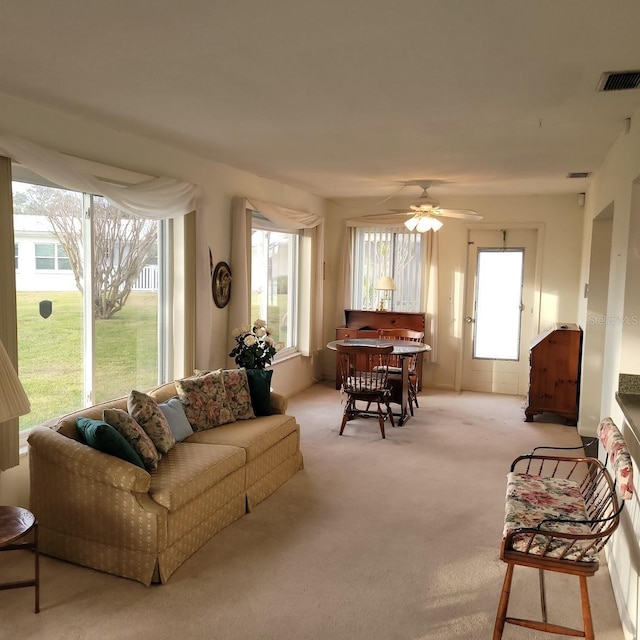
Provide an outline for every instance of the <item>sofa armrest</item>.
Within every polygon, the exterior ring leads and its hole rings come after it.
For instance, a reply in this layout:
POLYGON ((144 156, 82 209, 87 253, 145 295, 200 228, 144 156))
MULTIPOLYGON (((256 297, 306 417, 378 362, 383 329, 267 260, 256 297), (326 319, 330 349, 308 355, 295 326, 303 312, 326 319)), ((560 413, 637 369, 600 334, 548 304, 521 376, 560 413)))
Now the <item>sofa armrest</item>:
POLYGON ((133 493, 148 493, 151 479, 150 474, 142 468, 113 456, 100 452, 86 445, 46 427, 34 427, 28 437, 30 453, 48 461, 53 467, 71 475, 80 476, 133 493))
POLYGON ((285 414, 288 406, 288 399, 283 395, 272 391, 270 394, 270 403, 272 409, 275 414, 285 414))

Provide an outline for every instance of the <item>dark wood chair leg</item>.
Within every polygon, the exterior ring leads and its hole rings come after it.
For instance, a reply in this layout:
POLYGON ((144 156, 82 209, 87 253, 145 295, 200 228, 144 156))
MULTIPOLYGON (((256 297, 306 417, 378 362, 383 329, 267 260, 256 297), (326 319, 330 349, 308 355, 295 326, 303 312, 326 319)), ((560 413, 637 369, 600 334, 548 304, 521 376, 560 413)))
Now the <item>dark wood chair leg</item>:
POLYGON ((34 550, 35 588, 35 603, 34 612, 38 614, 40 610, 39 601, 40 582, 39 559, 39 552, 38 529, 38 523, 36 522, 34 526, 34 550))
POLYGON ((378 411, 378 417, 381 434, 383 439, 386 439, 384 423, 385 419, 385 416, 382 410, 382 409, 381 405, 379 400, 377 403, 378 411))
POLYGON ((508 562, 507 566, 497 613, 494 629, 493 640, 501 640, 503 634, 510 594, 511 584, 513 575, 514 565, 508 562))
POLYGON ((344 409, 342 422, 340 430, 338 435, 342 435, 347 422, 350 419, 351 413, 352 398, 348 398, 344 409))

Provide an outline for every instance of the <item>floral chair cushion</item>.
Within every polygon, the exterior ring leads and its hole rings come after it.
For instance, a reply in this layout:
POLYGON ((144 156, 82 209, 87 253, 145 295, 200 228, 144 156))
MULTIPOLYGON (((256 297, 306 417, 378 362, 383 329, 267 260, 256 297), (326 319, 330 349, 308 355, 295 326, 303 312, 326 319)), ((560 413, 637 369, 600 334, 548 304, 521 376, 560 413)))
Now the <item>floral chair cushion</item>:
POLYGON ((152 440, 137 422, 124 410, 112 408, 106 408, 103 413, 103 420, 117 430, 132 446, 142 461, 146 470, 151 471, 156 469, 161 455, 156 448, 152 440))
MULTIPOLYGON (((518 528, 536 528, 543 520, 566 519, 576 522, 546 522, 541 526, 544 530, 558 533, 579 534, 593 533, 588 523, 578 522, 589 518, 584 501, 577 482, 563 478, 543 477, 513 472, 508 474, 504 530, 503 536, 518 528)), ((548 548, 549 536, 543 534, 535 535, 531 547, 527 550, 532 534, 516 534, 513 538, 513 549, 517 551, 571 560, 577 560, 585 548, 591 544, 590 540, 576 542, 565 556, 566 549, 572 544, 571 540, 554 538, 548 548)), ((590 548, 581 560, 588 562, 598 561, 598 549, 590 548)))
POLYGON ((381 376, 374 373, 364 372, 359 372, 357 376, 349 376, 345 381, 343 387, 344 391, 357 393, 360 392, 372 392, 387 391, 386 379, 381 378, 381 376))
POLYGON ((176 440, 171 431, 168 423, 164 415, 159 408, 155 400, 149 396, 136 390, 132 390, 128 396, 127 405, 128 412, 139 425, 140 425, 150 438, 158 451, 162 454, 166 454, 175 444, 176 440))
POLYGON ((605 417, 600 423, 597 430, 598 436, 603 446, 609 454, 609 458, 616 477, 618 490, 621 498, 627 500, 631 498, 634 492, 633 481, 633 467, 630 455, 624 439, 621 433, 613 421, 610 417, 605 417))
POLYGON ((201 431, 236 421, 229 405, 221 371, 214 371, 204 375, 181 379, 175 382, 178 395, 184 407, 185 413, 194 431, 201 431))

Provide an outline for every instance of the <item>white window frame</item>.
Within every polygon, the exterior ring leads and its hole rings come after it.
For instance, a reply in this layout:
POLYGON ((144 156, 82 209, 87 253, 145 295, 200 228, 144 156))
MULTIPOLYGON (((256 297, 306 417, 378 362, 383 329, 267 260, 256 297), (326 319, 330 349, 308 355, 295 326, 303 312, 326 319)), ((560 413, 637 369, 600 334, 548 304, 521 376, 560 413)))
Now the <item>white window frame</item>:
MULTIPOLYGON (((300 322, 300 285, 302 232, 279 227, 254 210, 251 210, 251 236, 256 231, 271 233, 279 233, 290 237, 288 257, 288 275, 287 321, 288 329, 287 333, 288 345, 278 350, 274 358, 274 362, 284 359, 298 353, 299 349, 298 339, 300 322)), ((268 288, 269 284, 266 280, 270 271, 268 263, 269 255, 266 263, 257 266, 254 262, 252 250, 251 269, 251 292, 254 288, 254 274, 264 274, 265 280, 262 284, 268 288)), ((263 319, 268 320, 265 308, 259 310, 263 319)), ((251 321, 256 319, 251 317, 251 321)))

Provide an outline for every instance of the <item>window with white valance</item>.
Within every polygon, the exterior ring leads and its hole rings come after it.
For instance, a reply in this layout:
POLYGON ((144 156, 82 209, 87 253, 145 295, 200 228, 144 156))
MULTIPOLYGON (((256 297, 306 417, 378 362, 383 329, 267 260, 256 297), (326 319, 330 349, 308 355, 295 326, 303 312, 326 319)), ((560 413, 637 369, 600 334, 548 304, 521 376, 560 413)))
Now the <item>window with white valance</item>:
MULTIPOLYGON (((177 330, 175 324, 171 332, 162 338, 172 342, 167 352, 172 353, 172 362, 167 365, 168 375, 177 363, 177 370, 192 370, 192 350, 187 344, 193 337, 194 305, 187 302, 193 301, 194 267, 190 264, 193 259, 195 240, 193 216, 188 214, 198 209, 201 192, 200 186, 176 179, 135 175, 129 184, 118 176, 135 174, 64 155, 18 137, 0 134, 0 310, 0 338, 20 372, 17 352, 16 273, 19 257, 14 235, 11 188, 12 182, 12 161, 41 179, 40 184, 47 184, 86 194, 91 198, 100 196, 128 216, 153 220, 169 224, 173 235, 171 263, 179 266, 184 278, 173 278, 167 299, 185 309, 177 330)), ((18 419, 0 424, 0 470, 18 465, 19 436, 18 419)), ((58 249, 54 256, 53 270, 64 269, 64 257, 58 249)), ((172 313, 161 314, 171 320, 172 313)), ((40 258, 41 268, 44 264, 42 254, 40 258)))
POLYGON ((322 349, 322 301, 323 289, 322 272, 324 223, 320 216, 251 198, 237 197, 232 201, 232 232, 231 267, 233 278, 233 295, 230 303, 229 322, 230 328, 248 325, 256 318, 251 318, 251 237, 253 225, 253 212, 257 212, 272 224, 274 229, 299 233, 299 252, 297 280, 297 320, 296 324, 297 350, 303 355, 308 356, 322 349))

